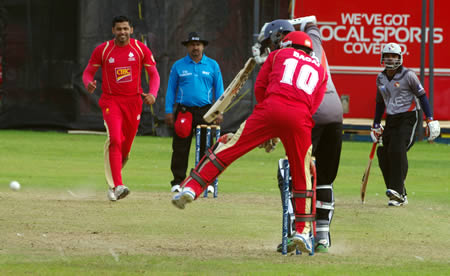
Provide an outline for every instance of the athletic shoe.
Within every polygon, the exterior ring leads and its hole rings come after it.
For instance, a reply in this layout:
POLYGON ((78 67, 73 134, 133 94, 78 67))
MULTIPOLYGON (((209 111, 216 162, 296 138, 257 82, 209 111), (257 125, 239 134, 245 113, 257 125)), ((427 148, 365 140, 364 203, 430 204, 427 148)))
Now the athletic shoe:
MULTIPOLYGON (((405 197, 394 190, 390 189, 389 188, 386 192, 386 196, 389 197, 390 201, 396 201, 402 205, 405 201, 405 197)), ((399 204, 398 206, 400 206, 399 204)))
POLYGON ((302 252, 308 253, 308 254, 312 255, 314 254, 314 250, 313 246, 314 242, 314 237, 310 234, 312 233, 307 233, 301 234, 297 233, 293 236, 293 240, 296 245, 298 250, 302 252))
POLYGON ((214 187, 211 185, 209 185, 207 189, 209 191, 207 192, 213 194, 214 192, 214 187))
POLYGON ((182 191, 173 196, 172 200, 172 204, 176 207, 180 209, 184 209, 186 204, 192 202, 195 198, 196 194, 195 193, 191 188, 187 187, 186 187, 182 189, 182 191))
POLYGON ((110 188, 109 187, 107 194, 108 199, 111 201, 116 201, 117 199, 114 193, 114 190, 110 188))
MULTIPOLYGON (((287 242, 287 252, 289 253, 295 250, 296 249, 296 245, 292 239, 288 237, 287 242)), ((282 243, 280 243, 277 247, 277 252, 282 252, 282 243)))
POLYGON ((329 248, 329 245, 327 240, 325 239, 323 239, 318 241, 315 248, 315 252, 322 253, 327 253, 329 248))
POLYGON ((175 192, 177 193, 181 192, 181 188, 180 185, 176 184, 177 185, 173 185, 171 188, 171 192, 173 193, 175 192))
POLYGON ((118 185, 120 186, 116 186, 114 190, 114 194, 118 201, 119 200, 125 198, 130 192, 128 188, 127 187, 123 185, 118 185))
POLYGON ((404 200, 403 202, 399 202, 396 200, 389 200, 388 202, 388 206, 392 206, 397 207, 405 205, 409 204, 408 203, 407 196, 404 196, 404 200))

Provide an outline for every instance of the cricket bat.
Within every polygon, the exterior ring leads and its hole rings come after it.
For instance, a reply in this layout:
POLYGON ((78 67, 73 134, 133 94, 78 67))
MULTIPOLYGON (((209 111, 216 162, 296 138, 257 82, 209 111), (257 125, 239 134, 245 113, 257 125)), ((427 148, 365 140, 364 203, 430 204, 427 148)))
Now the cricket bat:
POLYGON ((253 70, 256 64, 254 57, 248 59, 246 63, 226 89, 222 95, 207 112, 203 117, 205 121, 209 123, 216 119, 218 115, 224 112, 227 107, 232 101, 245 83, 248 78, 253 70))
POLYGON ((367 166, 364 172, 362 179, 360 194, 361 196, 361 202, 364 204, 366 190, 369 176, 372 163, 377 145, 378 143, 376 142, 374 143, 373 143, 369 157, 369 161, 367 166))

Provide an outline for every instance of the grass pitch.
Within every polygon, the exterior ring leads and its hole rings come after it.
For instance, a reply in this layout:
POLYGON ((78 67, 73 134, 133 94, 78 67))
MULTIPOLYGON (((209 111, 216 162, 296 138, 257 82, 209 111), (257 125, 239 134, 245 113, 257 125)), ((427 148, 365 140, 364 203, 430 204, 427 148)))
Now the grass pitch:
POLYGON ((169 191, 171 144, 171 138, 149 137, 136 137, 130 160, 123 172, 124 181, 132 192, 126 199, 113 203, 106 199, 106 185, 103 173, 103 152, 104 136, 86 135, 72 135, 50 132, 14 131, 0 131, 0 275, 135 275, 148 274, 219 275, 223 274, 280 275, 450 275, 450 213, 449 208, 450 146, 442 144, 417 143, 409 152, 409 170, 407 182, 409 205, 399 208, 388 208, 383 180, 375 159, 370 176, 365 205, 360 204, 359 187, 370 149, 370 143, 344 142, 338 177, 335 182, 336 210, 332 225, 332 246, 327 254, 317 254, 313 257, 292 255, 284 257, 274 250, 281 239, 281 205, 276 179, 277 161, 285 155, 281 146, 268 155, 262 150, 256 149, 232 164, 219 179, 219 198, 200 199, 183 210, 175 209, 170 202, 172 195, 169 191), (22 183, 21 191, 13 192, 8 186, 13 179, 22 183))

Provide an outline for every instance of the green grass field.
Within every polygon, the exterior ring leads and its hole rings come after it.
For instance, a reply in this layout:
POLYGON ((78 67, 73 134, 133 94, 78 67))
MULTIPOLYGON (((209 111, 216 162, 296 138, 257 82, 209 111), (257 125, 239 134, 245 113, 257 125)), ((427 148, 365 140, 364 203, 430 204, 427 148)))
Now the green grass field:
POLYGON ((285 155, 282 146, 269 154, 257 148, 231 165, 219 179, 219 197, 198 200, 182 211, 171 206, 170 179, 171 138, 136 137, 130 160, 123 172, 124 183, 132 190, 126 199, 114 203, 107 201, 103 167, 103 147, 105 136, 69 134, 50 132, 14 131, 2 130, 0 137, 0 275, 137 275, 148 274, 217 275, 239 274, 252 275, 450 275, 450 269, 450 147, 445 144, 418 143, 409 151, 409 171, 407 181, 409 205, 398 208, 387 207, 384 183, 375 157, 369 181, 365 205, 360 204, 359 193, 361 178, 368 159, 371 143, 344 142, 340 169, 335 184, 336 210, 332 225, 332 246, 329 253, 312 256, 282 256, 274 250, 281 239, 281 205, 276 179, 277 161, 285 155), (8 188, 11 180, 18 180, 23 187, 17 193, 8 188))

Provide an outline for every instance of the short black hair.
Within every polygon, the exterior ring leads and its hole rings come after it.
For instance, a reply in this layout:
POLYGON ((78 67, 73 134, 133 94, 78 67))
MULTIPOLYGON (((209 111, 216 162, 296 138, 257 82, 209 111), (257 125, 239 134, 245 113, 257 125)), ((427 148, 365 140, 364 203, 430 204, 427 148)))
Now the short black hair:
POLYGON ((130 27, 132 27, 132 24, 128 17, 121 15, 119 16, 115 16, 112 21, 112 27, 116 27, 115 26, 116 23, 127 22, 129 23, 130 27))

